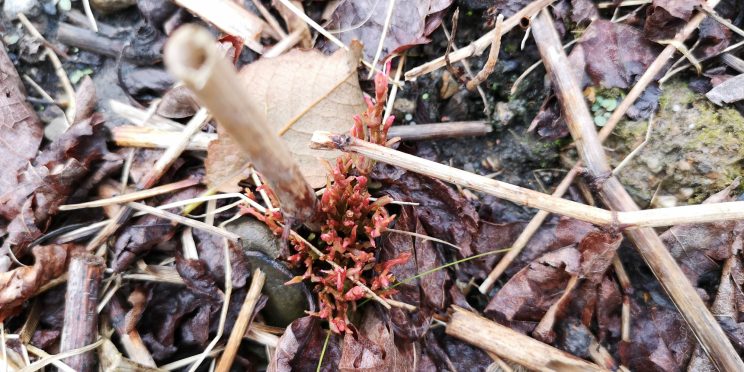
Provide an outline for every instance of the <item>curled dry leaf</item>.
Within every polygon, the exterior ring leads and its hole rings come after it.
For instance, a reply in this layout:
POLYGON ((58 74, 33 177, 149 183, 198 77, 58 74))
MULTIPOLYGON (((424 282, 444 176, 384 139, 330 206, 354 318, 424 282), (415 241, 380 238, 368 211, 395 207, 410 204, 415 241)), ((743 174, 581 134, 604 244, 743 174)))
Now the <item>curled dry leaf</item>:
MULTIPOLYGON (((11 192, 20 181, 19 173, 26 168, 27 164, 37 154, 43 135, 43 126, 32 107, 26 100, 26 92, 12 62, 8 56, 4 45, 0 42, 0 130, 2 134, 0 141, 0 151, 3 155, 0 161, 0 203, 2 203, 7 193, 11 192)), ((5 224, 0 221, 0 234, 4 229, 5 224)))
POLYGON ((655 40, 670 39, 674 37, 677 30, 683 26, 692 16, 695 7, 703 5, 703 0, 654 0, 648 9, 644 30, 647 36, 651 40, 655 40))
POLYGON ((1 255, 6 255, 10 248, 19 256, 24 255, 26 246, 35 239, 41 236, 48 226, 50 218, 57 213, 57 208, 64 203, 87 174, 93 163, 109 153, 106 147, 106 135, 100 115, 94 115, 89 118, 72 126, 36 158, 33 166, 29 165, 26 171, 21 174, 20 182, 15 188, 0 199, 0 215, 10 221, 8 228, 8 236, 3 243, 1 255))
POLYGON ((486 315, 505 322, 518 321, 539 321, 548 309, 562 294, 570 277, 577 274, 580 269, 580 253, 573 245, 558 250, 550 252, 542 256, 522 269, 503 286, 490 301, 485 310, 486 315))
MULTIPOLYGON (((292 119, 309 108, 282 137, 286 142, 306 179, 314 187, 323 187, 326 182, 326 171, 320 159, 333 160, 339 153, 311 149, 308 145, 312 133, 318 129, 339 133, 348 131, 353 125, 351 118, 365 110, 364 99, 355 73, 362 45, 354 44, 351 52, 340 50, 328 57, 316 50, 293 50, 276 58, 259 60, 244 67, 240 73, 242 81, 248 86, 257 107, 263 107, 266 121, 275 132, 279 133, 292 119), (308 107, 319 98, 319 103, 312 108, 308 107)), ((236 191, 235 178, 250 160, 230 137, 218 127, 219 139, 210 143, 206 163, 208 185, 224 191, 236 191)))
MULTIPOLYGON (((320 326, 320 321, 317 317, 307 316, 296 320, 287 328, 281 337, 268 367, 267 371, 274 372, 306 371, 310 372, 316 370, 326 336, 320 326)), ((336 370, 341 356, 340 336, 331 334, 324 356, 320 371, 328 372, 336 370)))
POLYGON ((587 234, 581 241, 578 248, 581 253, 581 259, 580 270, 582 277, 595 284, 600 283, 611 263, 616 251, 619 247, 622 240, 622 235, 594 231, 587 234))
POLYGON ((54 245, 38 246, 33 249, 33 254, 35 258, 35 262, 33 266, 28 266, 20 267, 10 271, 0 273, 0 322, 2 322, 10 316, 43 285, 62 274, 65 270, 67 256, 68 246, 54 245))
POLYGON ((189 117, 195 114, 199 107, 193 94, 187 87, 182 85, 171 88, 163 95, 160 103, 157 108, 157 114, 166 118, 179 119, 189 117))
MULTIPOLYGON (((428 36, 441 24, 444 11, 451 4, 453 0, 417 0, 413 1, 396 1, 385 38, 380 56, 380 61, 391 54, 401 52, 416 45, 430 42, 428 36)), ((330 30, 341 30, 336 36, 348 46, 354 40, 360 40, 364 45, 364 56, 367 61, 373 61, 382 35, 390 1, 374 0, 347 0, 339 4, 332 15, 329 23, 326 27, 330 30)), ((326 50, 334 50, 338 48, 335 44, 326 41, 321 47, 326 50)))
POLYGON ((358 335, 346 334, 343 343, 341 357, 337 367, 342 371, 393 371, 397 372, 413 370, 414 362, 413 354, 410 349, 403 347, 399 348, 394 341, 394 334, 391 327, 381 314, 378 308, 372 307, 367 307, 360 325, 358 335))
POLYGON ((570 57, 577 75, 577 80, 588 84, 587 77, 591 79, 591 83, 606 88, 612 88, 616 87, 626 89, 632 86, 638 78, 656 58, 658 49, 645 38, 643 33, 631 26, 604 20, 597 20, 588 27, 577 45, 571 52, 570 57))
MULTIPOLYGON (((135 220, 129 225, 122 229, 113 245, 113 260, 112 267, 114 271, 119 272, 124 270, 141 255, 146 253, 159 244, 167 241, 171 239, 176 231, 176 227, 171 221, 147 214, 135 220)), ((164 201, 165 204, 187 199, 195 198, 204 191, 204 187, 191 187, 178 191, 164 201)))
MULTIPOLYGON (((690 281, 695 285, 700 285, 700 282, 708 276, 720 270, 720 262, 729 258, 732 254, 731 248, 735 241, 736 236, 732 232, 736 226, 736 221, 726 221, 706 224, 692 224, 675 226, 669 229, 660 236, 671 253, 675 258, 690 281)), ((732 185, 717 193, 710 196, 704 203, 717 203, 735 200, 730 194, 738 187, 739 182, 735 181, 732 185)))

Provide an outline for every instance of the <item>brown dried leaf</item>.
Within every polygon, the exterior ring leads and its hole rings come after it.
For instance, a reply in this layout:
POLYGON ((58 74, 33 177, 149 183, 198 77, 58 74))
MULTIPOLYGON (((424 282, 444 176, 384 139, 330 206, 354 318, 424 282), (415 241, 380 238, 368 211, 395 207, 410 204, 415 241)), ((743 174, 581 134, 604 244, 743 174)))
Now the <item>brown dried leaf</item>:
POLYGON ((68 246, 59 245, 50 245, 46 246, 38 246, 33 249, 33 253, 35 258, 35 262, 33 266, 26 266, 17 268, 11 271, 0 273, 0 322, 2 322, 14 313, 19 307, 43 285, 62 274, 65 270, 68 246))
MULTIPOLYGON (((124 270, 141 255, 146 253, 159 244, 169 240, 173 237, 176 228, 171 221, 148 214, 138 218, 121 230, 113 246, 114 253, 112 267, 114 271, 119 272, 124 270)), ((204 187, 192 187, 180 190, 163 201, 164 204, 192 198, 196 197, 204 191, 204 187)))
POLYGON ((583 76, 584 71, 594 84, 606 88, 618 87, 624 89, 629 88, 656 58, 658 48, 652 44, 645 38, 643 33, 631 26, 599 19, 592 23, 586 30, 577 46, 572 51, 570 57, 577 74, 578 81, 587 81, 583 76))
POLYGON ((390 326, 375 307, 366 307, 357 337, 348 333, 344 338, 341 357, 338 366, 339 370, 346 371, 366 370, 373 371, 412 371, 414 362, 412 353, 397 347, 394 340, 394 334, 390 326))
POLYGON ((570 246, 545 254, 522 269, 503 286, 491 300, 484 311, 486 315, 504 321, 539 321, 547 310, 562 294, 571 275, 577 274, 580 269, 580 252, 575 248, 570 246))
MULTIPOLYGON (((389 26, 380 56, 380 60, 393 53, 401 52, 416 45, 430 42, 428 35, 436 29, 442 22, 443 11, 451 4, 453 0, 417 0, 395 2, 389 26)), ((370 0, 347 0, 339 4, 332 15, 327 29, 344 31, 335 35, 348 46, 354 40, 360 40, 364 46, 364 56, 367 61, 373 61, 381 37, 387 14, 388 1, 370 0)), ((320 47, 326 51, 335 50, 339 47, 327 41, 320 47)))
MULTIPOLYGON (((323 187, 326 181, 326 170, 318 158, 330 160, 335 158, 339 153, 311 149, 308 145, 312 133, 318 129, 339 133, 348 131, 352 124, 352 116, 365 110, 362 92, 355 73, 361 46, 356 44, 351 53, 341 50, 330 56, 325 56, 317 50, 293 50, 276 58, 259 60, 244 67, 240 73, 240 77, 250 90, 256 106, 264 108, 265 120, 274 132, 278 132, 294 117, 310 106, 316 99, 323 98, 320 102, 301 117, 282 137, 288 145, 304 176, 313 187, 323 187), (345 82, 328 94, 329 90, 341 81, 345 82)), ((233 182, 225 182, 236 176, 250 160, 226 133, 219 131, 219 139, 210 143, 206 162, 208 186, 223 189, 235 188, 233 182)))
POLYGON ((198 259, 185 259, 180 254, 176 254, 176 268, 180 276, 184 281, 188 289, 199 295, 217 302, 221 302, 223 298, 223 293, 217 286, 215 279, 203 261, 198 259))
POLYGON ((97 98, 96 89, 93 81, 89 76, 85 76, 75 92, 75 99, 76 109, 74 119, 74 123, 78 123, 89 118, 94 112, 95 107, 97 103, 97 98))
POLYGON ((644 27, 647 39, 654 40, 672 39, 678 30, 690 19, 696 6, 701 6, 704 1, 698 0, 654 0, 649 8, 647 8, 647 15, 644 27))
POLYGON ((17 255, 22 256, 27 245, 43 234, 51 217, 57 213, 57 208, 67 200, 90 169, 92 164, 108 153, 106 146, 106 135, 100 116, 94 115, 89 118, 72 126, 35 159, 34 165, 29 167, 20 177, 20 184, 11 191, 0 198, 0 215, 11 221, 8 227, 9 234, 3 244, 2 253, 13 248, 17 255))
MULTIPOLYGON (((396 336, 405 340, 413 340, 421 338, 427 332, 431 318, 431 302, 443 301, 444 297, 439 297, 447 279, 447 273, 440 270, 426 277, 402 283, 395 288, 398 292, 392 298, 418 307, 416 311, 411 312, 398 308, 393 308, 389 310, 392 327, 396 336), (431 299, 427 294, 426 290, 430 291, 431 299)), ((418 265, 429 266, 437 262, 419 261, 419 255, 424 255, 437 254, 433 252, 424 254, 424 250, 431 251, 431 242, 422 244, 424 240, 407 235, 390 233, 383 237, 379 260, 381 262, 392 259, 406 253, 411 253, 413 257, 403 264, 392 267, 390 271, 399 281, 410 278, 423 271, 418 265)), ((413 212, 413 208, 407 207, 401 209, 394 228, 407 231, 420 231, 420 223, 413 212)), ((395 198, 402 196, 391 192, 390 195, 395 198)))
MULTIPOLYGON (((321 330, 319 318, 307 316, 298 319, 288 326, 279 341, 272 359, 268 367, 267 372, 315 371, 317 366, 325 338, 325 334, 321 330)), ((341 354, 339 335, 331 334, 320 370, 325 372, 336 371, 341 354)))
MULTIPOLYGON (((0 129, 2 133, 0 141, 0 151, 3 155, 0 165, 0 204, 7 193, 11 192, 19 182, 19 174, 36 155, 43 137, 43 126, 30 104, 26 100, 26 92, 12 62, 8 56, 4 46, 0 41, 0 94, 0 129)), ((4 224, 0 221, 0 233, 4 224)))
POLYGON ((199 107, 193 94, 186 86, 178 86, 171 89, 164 94, 160 103, 157 109, 157 114, 166 118, 179 119, 189 117, 195 114, 199 107))
MULTIPOLYGON (((724 221, 712 223, 679 225, 670 228, 660 236, 686 275, 693 285, 698 285, 702 278, 712 273, 717 273, 720 268, 719 262, 728 259, 732 254, 731 248, 734 243, 735 236, 732 232, 736 225, 736 221, 724 221)), ((729 194, 738 187, 738 181, 723 190, 709 197, 704 203, 714 203, 730 201, 735 199, 729 194)))
POLYGON ((603 232, 590 232, 581 241, 578 248, 581 253, 581 260, 580 269, 582 277, 586 278, 590 282, 596 284, 600 283, 605 273, 611 264, 616 251, 619 247, 622 241, 622 235, 603 232))

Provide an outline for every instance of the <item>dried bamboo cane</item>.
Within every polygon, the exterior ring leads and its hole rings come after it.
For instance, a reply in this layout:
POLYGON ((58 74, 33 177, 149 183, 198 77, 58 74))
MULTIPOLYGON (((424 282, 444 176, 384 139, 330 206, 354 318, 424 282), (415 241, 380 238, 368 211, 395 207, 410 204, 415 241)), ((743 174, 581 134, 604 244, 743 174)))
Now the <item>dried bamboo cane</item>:
POLYGON ((457 306, 452 306, 454 311, 446 327, 446 333, 496 355, 524 366, 532 370, 547 371, 607 371, 599 366, 579 358, 529 337, 457 306))
POLYGON ((239 80, 236 69, 218 52, 214 38, 206 29, 193 25, 185 25, 174 32, 165 48, 164 58, 170 72, 182 81, 210 111, 220 124, 250 156, 255 167, 266 179, 282 203, 282 209, 289 215, 302 220, 310 220, 315 213, 316 198, 313 190, 305 180, 284 142, 270 130, 268 124, 262 120, 261 110, 251 101, 249 89, 239 80))
MULTIPOLYGON (((73 350, 94 343, 98 338, 98 316, 97 312, 98 294, 105 266, 103 259, 91 254, 83 253, 72 257, 69 267, 67 289, 65 299, 64 321, 60 345, 60 352, 73 350)), ((66 358, 64 362, 76 371, 94 371, 96 366, 95 352, 91 351, 66 358)))
MULTIPOLYGON (((560 39, 554 27, 550 14, 543 10, 535 19, 532 24, 533 35, 562 107, 563 113, 580 155, 592 175, 598 177, 610 176, 602 185, 600 196, 605 204, 614 210, 623 211, 638 211, 638 207, 617 179, 611 175, 611 171, 580 87, 575 80, 566 55, 561 46, 560 39)), ((744 364, 716 320, 708 310, 689 281, 680 269, 654 230, 649 228, 627 230, 626 235, 633 241, 646 262, 682 314, 713 363, 719 370, 730 371, 744 371, 744 364)))
POLYGON ((432 177, 467 188, 487 193, 520 205, 539 209, 599 225, 614 226, 631 230, 641 227, 652 227, 744 219, 744 202, 732 202, 684 206, 649 210, 633 210, 625 212, 616 212, 586 205, 492 179, 448 166, 345 135, 334 135, 327 132, 318 131, 313 134, 310 145, 317 149, 333 149, 360 154, 377 161, 397 166, 404 169, 432 177))

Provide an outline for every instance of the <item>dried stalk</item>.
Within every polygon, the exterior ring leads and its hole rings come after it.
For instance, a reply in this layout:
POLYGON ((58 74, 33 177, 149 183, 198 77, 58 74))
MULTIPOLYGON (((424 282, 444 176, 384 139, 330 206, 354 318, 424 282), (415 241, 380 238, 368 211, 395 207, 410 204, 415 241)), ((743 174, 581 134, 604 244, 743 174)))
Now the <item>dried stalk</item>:
POLYGON ((23 13, 19 13, 18 18, 31 35, 36 39, 44 44, 46 54, 52 64, 59 79, 63 89, 68 97, 68 104, 65 111, 68 125, 74 124, 76 107, 75 102, 75 91, 63 67, 59 58, 54 50, 48 45, 51 45, 41 34, 31 22, 27 18, 23 13))
POLYGON ((165 49, 165 62, 172 74, 183 81, 212 113, 219 123, 250 156, 256 169, 264 176, 282 203, 283 212, 302 221, 314 217, 316 200, 313 190, 305 180, 284 142, 270 130, 268 124, 262 120, 261 110, 250 100, 250 91, 241 82, 234 67, 220 55, 216 47, 215 40, 206 29, 193 25, 185 25, 174 32, 165 49))
POLYGON ((744 219, 744 202, 732 202, 695 205, 648 210, 635 210, 624 212, 615 212, 589 206, 492 179, 421 158, 382 146, 374 144, 344 135, 333 135, 326 132, 316 131, 311 140, 311 146, 320 149, 338 149, 343 151, 356 153, 377 161, 397 166, 404 169, 432 177, 467 188, 487 193, 520 205, 539 209, 599 225, 614 226, 631 229, 642 227, 656 227, 682 224, 744 219))
MULTIPOLYGON (((394 126, 390 128, 388 135, 391 138, 399 137, 403 140, 410 141, 428 140, 486 135, 492 131, 492 126, 484 121, 468 121, 466 122, 452 122, 428 124, 394 126)), ((112 139, 117 146, 126 147, 149 148, 168 148, 180 134, 176 131, 160 129, 148 126, 122 125, 112 129, 112 139)), ((218 138, 216 133, 199 132, 194 135, 186 146, 187 151, 206 151, 210 142, 218 138)))
MULTIPOLYGON (((480 55, 493 42, 495 30, 491 30, 469 45, 449 54, 449 59, 451 63, 457 62, 469 57, 476 55, 480 55)), ((502 36, 520 24, 522 19, 532 17, 542 9, 554 2, 556 0, 537 0, 530 3, 521 10, 504 21, 501 31, 502 36)), ((446 64, 444 55, 406 72, 404 76, 406 80, 412 80, 422 75, 429 73, 445 66, 446 64)))
MULTIPOLYGON (((97 305, 100 286, 105 266, 104 259, 87 253, 73 256, 69 265, 67 289, 65 299, 64 321, 60 344, 60 351, 64 352, 76 349, 92 343, 98 338, 98 320, 97 305)), ((95 353, 91 352, 84 352, 65 359, 65 363, 76 371, 94 371, 96 366, 95 353)))
MULTIPOLYGON (((372 66, 376 66, 378 62, 383 48, 385 43, 385 39, 389 30, 395 4, 395 0, 388 0, 388 6, 385 19, 382 30, 376 50, 375 55, 372 62, 372 66)), ((374 70, 371 68, 367 77, 368 80, 372 78, 374 74, 374 70)))
MULTIPOLYGON (((657 76, 677 50, 674 44, 678 45, 683 43, 697 28, 706 17, 706 12, 698 12, 675 36, 674 43, 666 46, 644 73, 638 80, 635 85, 618 105, 601 131, 611 133, 612 131, 635 101, 643 92, 650 83, 654 81, 657 76)), ((718 4, 720 0, 709 0, 705 3, 708 7, 713 8, 718 4)))
POLYGON ((256 304, 259 299, 266 277, 260 269, 256 269, 253 274, 252 281, 247 294, 238 315, 224 351, 219 361, 215 370, 218 372, 228 372, 233 362, 240 344, 244 335, 249 328, 253 312, 256 304))
POLYGON ((262 53, 265 47, 259 42, 262 34, 280 41, 281 37, 269 25, 256 15, 247 10, 242 6, 235 2, 230 0, 213 0, 209 1, 197 0, 174 0, 175 3, 215 26, 219 29, 227 34, 237 36, 243 39, 244 45, 258 53, 262 53))
POLYGON ((288 35, 275 44, 265 52, 262 56, 262 58, 273 58, 277 57, 293 47, 301 41, 306 31, 302 29, 296 29, 288 35))
MULTIPOLYGON (((165 151, 154 165, 137 184, 137 190, 148 189, 156 185, 165 173, 184 151, 191 137, 201 130, 202 126, 209 120, 209 114, 206 109, 202 108, 193 116, 178 137, 165 151)), ((133 211, 130 207, 126 207, 119 210, 115 216, 111 218, 111 222, 107 225, 88 243, 85 250, 92 251, 100 246, 112 235, 127 222, 132 215, 133 211)), ((186 224, 189 222, 181 222, 186 224)))
POLYGON ((532 370, 547 371, 605 371, 603 368, 550 346, 457 306, 452 306, 454 311, 446 327, 446 333, 496 355, 524 366, 532 370))
POLYGON ((59 211, 64 211, 88 208, 100 207, 124 203, 146 199, 155 196, 171 192, 199 184, 199 180, 195 178, 189 178, 184 180, 160 186, 145 190, 138 191, 109 198, 83 203, 63 205, 59 207, 59 211))
POLYGON ((498 60, 498 56, 500 49, 502 35, 503 19, 503 14, 499 14, 494 28, 493 37, 487 60, 484 66, 473 79, 467 82, 466 87, 468 91, 473 91, 490 76, 494 69, 498 60))
POLYGON ((78 27, 65 23, 59 23, 59 27, 57 33, 57 39, 60 43, 105 56, 116 58, 119 56, 124 48, 125 44, 119 40, 110 38, 87 29, 78 27))
MULTIPOLYGON (((533 22, 533 34, 560 101, 565 118, 577 146, 578 151, 589 171, 595 178, 610 175, 602 185, 600 195, 604 203, 613 210, 634 212, 618 212, 618 214, 640 212, 632 199, 617 179, 613 177, 580 87, 575 80, 566 55, 560 45, 560 39, 555 29, 550 14, 544 10, 533 22)), ((744 364, 717 322, 677 264, 654 230, 649 227, 626 231, 627 236, 633 241, 646 262, 676 305, 698 339, 701 345, 718 369, 726 371, 744 371, 744 364)), ((694 17, 702 20, 699 14, 694 17)))
POLYGON ((169 212, 157 208, 134 202, 127 203, 127 207, 132 209, 141 211, 188 226, 193 228, 200 229, 225 238, 236 243, 240 240, 240 236, 221 228, 206 224, 206 223, 169 212))

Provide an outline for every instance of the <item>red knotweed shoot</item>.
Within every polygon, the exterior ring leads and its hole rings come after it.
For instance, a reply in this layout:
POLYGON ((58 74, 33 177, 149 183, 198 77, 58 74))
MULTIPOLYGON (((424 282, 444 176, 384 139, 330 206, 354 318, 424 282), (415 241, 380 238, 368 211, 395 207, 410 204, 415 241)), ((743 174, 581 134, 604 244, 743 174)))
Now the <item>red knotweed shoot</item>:
MULTIPOLYGON (((389 214, 385 207, 390 201, 390 197, 382 197, 372 202, 368 189, 368 176, 374 164, 371 160, 361 156, 345 154, 338 158, 334 164, 328 164, 328 177, 325 191, 320 199, 319 212, 321 227, 320 235, 314 242, 324 255, 319 257, 304 242, 290 236, 291 254, 284 259, 294 267, 304 269, 304 274, 292 279, 288 284, 307 280, 314 284, 314 291, 318 294, 320 310, 311 314, 328 320, 332 331, 339 333, 350 332, 348 312, 355 307, 357 301, 367 296, 365 289, 357 283, 363 284, 385 299, 396 292, 388 287, 396 280, 390 272, 391 267, 404 263, 411 257, 408 253, 384 262, 377 262, 375 239, 382 234, 395 217, 389 214)), ((365 96, 367 107, 365 112, 354 117, 354 124, 350 131, 352 136, 381 145, 386 143, 388 130, 395 119, 391 116, 383 123, 383 114, 388 92, 387 76, 390 66, 389 62, 385 68, 385 73, 378 73, 375 79, 375 98, 365 96)), ((246 212, 265 222, 276 235, 283 235, 283 217, 280 212, 261 213, 251 208, 245 208, 246 212)))

